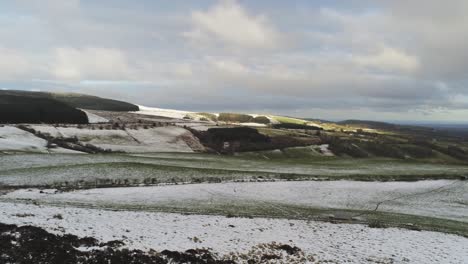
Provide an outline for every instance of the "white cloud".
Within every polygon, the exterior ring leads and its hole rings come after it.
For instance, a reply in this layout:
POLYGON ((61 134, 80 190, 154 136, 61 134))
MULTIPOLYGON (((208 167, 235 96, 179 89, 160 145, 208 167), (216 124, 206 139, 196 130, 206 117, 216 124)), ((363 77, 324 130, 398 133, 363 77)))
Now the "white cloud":
POLYGON ((15 2, 21 6, 33 11, 37 13, 50 15, 63 16, 70 15, 77 12, 80 8, 80 0, 65 0, 67 1, 59 0, 15 0, 15 2))
POLYGON ((55 51, 55 60, 52 71, 56 78, 68 80, 81 80, 85 79, 98 80, 123 80, 131 77, 131 71, 129 66, 128 66, 126 57, 123 52, 117 49, 95 48, 86 48, 82 49, 68 48, 57 48, 55 51))
POLYGON ((256 16, 248 14, 246 10, 236 2, 232 0, 221 1, 215 6, 205 12, 201 11, 196 11, 192 13, 193 30, 184 35, 196 40, 204 40, 214 38, 222 41, 227 44, 250 48, 274 48, 280 44, 280 37, 278 32, 270 23, 265 15, 258 15, 256 16))
POLYGON ((31 63, 29 59, 25 55, 20 52, 15 50, 2 48, 0 46, 0 80, 11 80, 21 78, 26 78, 32 69, 31 63))
POLYGON ((415 56, 409 55, 403 52, 393 48, 387 47, 383 47, 378 53, 370 55, 360 56, 356 56, 354 60, 357 64, 365 67, 369 67, 373 69, 377 69, 382 71, 395 72, 410 73, 416 71, 420 65, 418 60, 415 56))
POLYGON ((249 69, 245 66, 238 62, 231 60, 212 60, 211 63, 214 67, 216 69, 220 71, 225 73, 237 75, 242 74, 247 74, 249 73, 249 69))
MULTIPOLYGON (((23 7, 12 11, 0 10, 0 41, 5 48, 0 50, 0 80, 17 80, 22 85, 29 80, 48 80, 61 89, 84 89, 88 92, 100 91, 101 95, 137 94, 131 99, 178 103, 182 93, 195 105, 206 107, 231 105, 233 110, 272 105, 274 110, 289 109, 293 111, 312 106, 326 109, 366 107, 373 110, 406 111, 417 108, 458 107, 466 105, 468 57, 468 0, 453 0, 449 4, 436 0, 415 0, 353 1, 353 8, 349 4, 324 2, 318 5, 306 0, 293 3, 215 0, 215 5, 202 9, 191 1, 166 2, 163 9, 160 1, 149 1, 146 6, 136 5, 131 1, 118 1, 109 5, 109 1, 16 0, 23 7), (141 89, 139 93, 129 93, 127 89, 141 89), (216 99, 206 100, 208 94, 216 99)), ((34 81, 30 86, 48 90, 52 84, 34 81)))
POLYGON ((175 76, 182 77, 192 77, 193 75, 193 71, 192 66, 188 63, 182 63, 173 66, 173 70, 172 71, 175 76))
POLYGON ((404 44, 413 49, 411 50, 420 57, 422 78, 440 79, 444 79, 448 81, 455 81, 466 80, 466 70, 468 67, 468 15, 468 1, 462 0, 453 0, 448 3, 442 1, 432 0, 424 1, 420 0, 414 1, 397 1, 389 3, 387 13, 388 19, 386 28, 388 28, 392 34, 403 39, 408 38, 411 40, 404 44))
POLYGON ((450 101, 453 105, 454 106, 467 109, 468 103, 468 95, 464 94, 456 94, 451 96, 450 97, 450 101))

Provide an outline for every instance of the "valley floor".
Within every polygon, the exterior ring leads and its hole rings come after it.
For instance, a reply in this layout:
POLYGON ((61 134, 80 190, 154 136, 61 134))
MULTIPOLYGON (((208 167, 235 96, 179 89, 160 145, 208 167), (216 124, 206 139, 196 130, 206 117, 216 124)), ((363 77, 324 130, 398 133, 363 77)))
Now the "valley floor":
MULTIPOLYGON (((124 241, 126 247, 147 252, 170 250, 181 252, 191 249, 208 249, 222 259, 236 260, 236 263, 246 263, 250 257, 280 257, 272 260, 253 263, 468 263, 468 182, 464 180, 468 167, 460 165, 445 165, 398 161, 386 159, 353 159, 267 160, 244 157, 228 157, 213 155, 181 153, 146 153, 126 155, 24 154, 0 156, 0 223, 40 227, 57 235, 72 234, 81 237, 93 237, 104 243, 115 240, 124 241), (279 245, 298 247, 302 254, 268 253, 279 245)), ((77 250, 89 252, 101 248, 77 246, 77 250)))
POLYGON ((306 210, 321 212, 328 209, 334 209, 354 211, 349 217, 360 215, 364 212, 384 212, 431 217, 465 222, 468 228, 468 181, 442 180, 432 181, 428 180, 413 182, 370 182, 348 181, 314 181, 284 182, 249 182, 175 185, 159 186, 93 189, 64 192, 53 190, 25 189, 14 191, 0 197, 0 201, 34 202, 36 204, 48 204, 100 208, 119 210, 168 211, 181 211, 189 213, 197 213, 236 214, 228 208, 242 208, 241 212, 248 216, 262 215, 300 219, 310 217, 306 210), (263 211, 257 211, 259 206, 263 211))
POLYGON ((146 212, 114 211, 67 207, 67 208, 6 203, 0 203, 1 210, 0 219, 2 223, 39 226, 55 234, 69 233, 81 236, 93 236, 103 241, 122 240, 131 248, 163 250, 167 249, 181 251, 194 248, 210 248, 214 252, 222 255, 232 252, 247 252, 258 244, 275 242, 297 246, 303 250, 311 263, 466 263, 468 259, 468 239, 460 236, 424 231, 415 231, 393 228, 384 229, 372 228, 362 225, 336 224, 299 220, 255 218, 230 218, 219 216, 186 215, 166 213, 146 212))

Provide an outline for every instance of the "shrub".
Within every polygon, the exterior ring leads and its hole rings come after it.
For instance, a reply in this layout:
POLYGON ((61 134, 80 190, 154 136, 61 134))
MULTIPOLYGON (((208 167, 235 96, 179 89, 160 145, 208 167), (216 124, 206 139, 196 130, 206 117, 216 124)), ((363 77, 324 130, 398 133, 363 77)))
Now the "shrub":
POLYGON ((56 214, 52 216, 54 217, 52 218, 62 220, 63 218, 64 217, 60 214, 56 214))
POLYGON ((329 149, 334 153, 337 155, 347 155, 352 157, 361 158, 367 157, 370 155, 369 154, 355 144, 351 142, 343 141, 338 138, 332 138, 329 143, 329 149))
POLYGON ((282 123, 278 124, 273 125, 273 127, 278 129, 282 128, 289 129, 296 129, 313 130, 324 130, 321 128, 316 126, 312 126, 304 124, 283 123, 282 123))
POLYGON ((382 222, 378 220, 371 220, 368 224, 369 227, 372 228, 386 228, 385 224, 382 222))
POLYGON ((395 145, 393 144, 388 144, 384 142, 375 141, 361 142, 356 141, 353 144, 366 151, 371 153, 376 156, 382 157, 403 158, 405 157, 405 153, 395 145))
POLYGON ((238 141, 259 142, 268 142, 269 138, 264 135, 259 133, 257 129, 250 128, 246 127, 237 127, 233 128, 211 128, 207 130, 211 138, 215 142, 220 142, 233 141, 240 140, 238 141))
POLYGON ((35 129, 28 127, 24 125, 18 125, 17 128, 18 128, 25 131, 29 132, 33 134, 35 134, 38 132, 35 129))
POLYGON ((464 150, 463 149, 452 145, 447 147, 447 154, 453 157, 460 159, 466 159, 468 155, 467 155, 468 153, 464 150))
POLYGON ((253 122, 263 124, 270 124, 270 119, 265 116, 256 116, 258 117, 253 118, 253 122))
POLYGON ((218 119, 216 115, 215 114, 202 112, 203 113, 197 113, 198 115, 203 116, 203 118, 207 119, 206 121, 210 120, 215 122, 219 120, 218 119))
POLYGON ((231 122, 235 122, 244 123, 251 122, 253 121, 253 117, 249 115, 244 114, 228 113, 220 113, 218 119, 220 121, 231 122))
POLYGON ((432 157, 434 154, 431 148, 426 147, 422 146, 406 144, 407 145, 400 145, 398 146, 400 149, 414 158, 425 158, 432 157))

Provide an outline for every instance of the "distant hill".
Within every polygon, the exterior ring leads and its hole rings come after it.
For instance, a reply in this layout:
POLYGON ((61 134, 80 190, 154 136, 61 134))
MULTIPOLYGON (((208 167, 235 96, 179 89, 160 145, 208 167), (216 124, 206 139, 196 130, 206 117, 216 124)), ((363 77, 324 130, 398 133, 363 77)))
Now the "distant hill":
POLYGON ((136 105, 121 101, 93 96, 74 93, 60 93, 38 92, 20 91, 6 90, 4 91, 0 91, 0 98, 7 95, 14 96, 19 96, 31 98, 46 98, 60 102, 76 108, 93 110, 110 111, 138 111, 139 107, 136 105))
POLYGON ((336 123, 338 124, 343 125, 357 126, 366 128, 379 129, 395 129, 399 127, 399 126, 394 124, 383 122, 376 121, 360 120, 346 120, 342 121, 336 123))
POLYGON ((46 97, 24 96, 18 95, 0 94, 0 123, 62 123, 85 124, 89 122, 86 113, 62 102, 46 97))
POLYGON ((397 131, 402 133, 415 134, 420 134, 420 135, 424 134, 428 136, 433 136, 434 132, 434 129, 430 127, 415 125, 402 125, 376 121, 358 120, 347 120, 336 123, 338 124, 354 127, 367 128, 381 130, 393 131, 397 131))

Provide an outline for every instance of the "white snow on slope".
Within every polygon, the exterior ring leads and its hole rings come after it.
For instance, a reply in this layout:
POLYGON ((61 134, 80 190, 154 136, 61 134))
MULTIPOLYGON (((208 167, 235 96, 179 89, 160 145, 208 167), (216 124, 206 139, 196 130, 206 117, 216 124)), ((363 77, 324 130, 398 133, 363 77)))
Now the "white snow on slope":
POLYGON ((331 150, 329 148, 329 144, 323 144, 319 146, 320 152, 325 156, 335 156, 331 150))
MULTIPOLYGON (((82 152, 75 151, 59 147, 47 149, 47 141, 34 135, 34 134, 28 132, 17 128, 12 126, 0 126, 0 151, 15 152, 28 152, 47 153, 76 154, 82 154, 82 152)), ((48 127, 47 131, 50 131, 53 135, 53 126, 42 126, 43 127, 48 127)))
POLYGON ((33 125, 28 125, 28 127, 29 127, 44 134, 46 133, 53 137, 64 137, 56 127, 52 125, 39 124, 35 124, 33 125))
POLYGON ((151 129, 127 130, 127 133, 140 142, 141 146, 131 150, 130 152, 193 152, 193 150, 189 147, 185 141, 180 138, 184 135, 189 135, 190 133, 186 129, 179 127, 159 127, 151 129))
POLYGON ((200 184, 122 188, 112 188, 83 190, 53 194, 39 193, 39 190, 17 190, 2 197, 12 199, 32 199, 41 202, 57 204, 57 203, 78 204, 118 208, 134 207, 157 208, 158 206, 195 209, 201 207, 251 202, 265 204, 275 210, 274 204, 282 205, 303 206, 328 209, 329 208, 363 210, 374 210, 379 202, 387 201, 379 205, 379 211, 401 213, 418 215, 463 221, 468 222, 468 207, 463 205, 468 203, 468 182, 460 181, 437 180, 436 181, 399 182, 325 181, 287 182, 242 183, 200 184))
POLYGON ((133 113, 148 115, 159 116, 171 118, 182 119, 188 114, 192 114, 194 112, 175 110, 169 109, 165 109, 150 107, 142 106, 138 105, 140 111, 135 112, 133 113))
POLYGON ((145 212, 109 211, 94 209, 53 207, 6 203, 0 203, 0 222, 9 224, 41 226, 50 232, 58 234, 70 233, 81 237, 92 236, 104 241, 122 239, 130 248, 181 251, 193 248, 210 248, 215 252, 222 254, 235 251, 244 252, 261 243, 277 242, 297 246, 310 255, 315 255, 316 263, 323 263, 328 260, 334 263, 468 263, 468 239, 460 236, 424 231, 413 231, 393 228, 383 229, 375 229, 360 225, 334 224, 310 221, 257 218, 253 219, 212 216, 185 215, 145 212), (61 214, 63 219, 52 218, 57 214, 61 214), (198 240, 194 241, 195 236, 198 240))
MULTIPOLYGON (((188 116, 196 121, 200 121, 201 118, 205 118, 203 116, 198 114, 195 112, 177 110, 156 108, 141 106, 139 104, 140 111, 139 111, 133 113, 148 115, 158 116, 179 119, 184 119, 184 117, 188 116)), ((264 124, 254 123, 231 123, 234 124, 246 126, 265 127, 267 126, 264 124)), ((267 116, 272 124, 280 123, 271 117, 267 116)), ((248 114, 254 118, 259 115, 253 114, 248 114)), ((212 114, 219 116, 218 112, 212 114)), ((210 121, 205 122, 208 123, 215 123, 210 121)))
POLYGON ((84 112, 85 112, 88 118, 88 122, 92 124, 99 123, 107 123, 109 120, 105 118, 92 113, 82 109, 79 109, 84 112))
POLYGON ((163 152, 194 152, 181 137, 187 134, 191 134, 187 130, 181 127, 161 127, 145 129, 141 128, 137 130, 129 129, 123 130, 119 129, 113 130, 105 130, 84 128, 80 129, 75 127, 57 127, 42 125, 35 125, 31 127, 38 131, 49 134, 55 137, 77 137, 82 142, 91 144, 106 149, 110 149, 114 151, 122 151, 132 153, 163 152))
POLYGON ((267 125, 265 124, 255 123, 251 122, 248 122, 244 123, 233 123, 235 124, 243 126, 256 127, 267 127, 267 125))
POLYGON ((17 151, 40 152, 47 152, 47 141, 43 139, 39 138, 34 135, 30 133, 12 126, 0 126, 0 151, 17 151))

